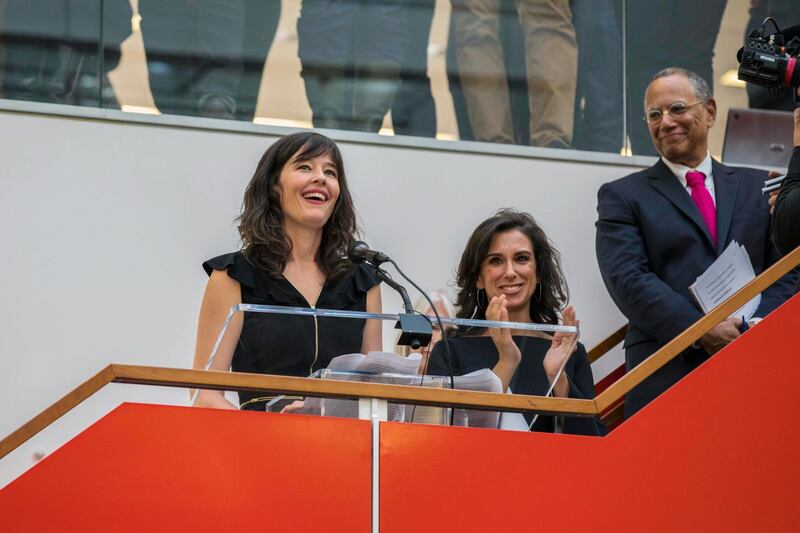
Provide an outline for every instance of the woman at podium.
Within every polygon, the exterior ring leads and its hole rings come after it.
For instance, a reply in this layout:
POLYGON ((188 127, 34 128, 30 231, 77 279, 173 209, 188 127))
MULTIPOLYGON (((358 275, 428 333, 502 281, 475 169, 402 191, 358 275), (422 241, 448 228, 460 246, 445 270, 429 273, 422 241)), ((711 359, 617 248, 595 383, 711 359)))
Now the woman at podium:
MULTIPOLYGON (((204 368, 231 306, 241 303, 381 312, 379 282, 364 265, 355 266, 347 260, 347 250, 356 235, 356 216, 340 151, 331 139, 312 131, 283 136, 264 153, 245 192, 238 228, 242 243, 241 250, 207 260, 202 266, 210 276, 201 306, 193 368, 204 368)), ((382 349, 380 322, 351 319, 239 312, 235 314, 210 369, 304 377, 321 368, 325 368, 334 356, 382 349)), ((235 409, 221 391, 198 392, 195 405, 235 409)), ((241 409, 263 410, 270 397, 248 392, 238 392, 241 409)))
MULTIPOLYGON (((482 222, 472 234, 462 255, 457 273, 457 317, 526 323, 558 324, 561 310, 563 325, 579 326, 573 307, 565 307, 569 293, 560 266, 559 254, 530 214, 507 209, 482 222)), ((500 379, 504 390, 526 395, 546 395, 552 384, 555 397, 594 398, 594 383, 586 351, 577 340, 577 335, 558 332, 551 336, 543 332, 525 330, 460 328, 449 341, 452 355, 453 374, 460 375, 489 367, 500 379)), ((600 434, 601 427, 595 418, 565 418, 563 432, 585 434, 600 434)), ((447 375, 449 370, 446 352, 440 342, 431 353, 430 374, 447 375)), ((554 417, 540 416, 531 428, 536 431, 554 431, 554 417)), ((525 415, 529 424, 533 419, 531 415, 525 415)))

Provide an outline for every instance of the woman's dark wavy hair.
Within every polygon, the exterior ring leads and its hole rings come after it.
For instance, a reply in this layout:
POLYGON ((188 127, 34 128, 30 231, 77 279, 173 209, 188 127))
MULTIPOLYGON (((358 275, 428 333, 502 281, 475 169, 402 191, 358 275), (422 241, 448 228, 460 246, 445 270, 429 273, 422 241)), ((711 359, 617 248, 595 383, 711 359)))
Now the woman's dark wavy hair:
POLYGON ((301 132, 284 136, 268 148, 259 162, 252 178, 245 191, 241 215, 237 219, 239 232, 242 242, 242 250, 249 262, 265 271, 272 277, 280 277, 285 267, 292 245, 291 241, 284 231, 280 198, 276 187, 282 170, 295 154, 297 160, 309 160, 322 155, 329 155, 336 168, 340 193, 331 216, 324 226, 317 262, 327 278, 336 279, 352 268, 345 255, 357 232, 356 216, 351 195, 348 188, 342 156, 334 141, 323 135, 312 132, 301 132))
MULTIPOLYGON (((485 296, 479 300, 477 284, 484 261, 487 256, 494 235, 516 229, 526 235, 532 244, 539 280, 530 304, 530 317, 534 323, 558 324, 558 313, 564 308, 569 297, 568 288, 560 264, 560 255, 530 214, 512 209, 501 209, 493 216, 479 224, 470 237, 462 255, 458 269, 456 282, 459 289, 455 303, 458 308, 456 316, 460 318, 469 318, 484 319, 488 302, 485 296)), ((457 334, 467 333, 461 329, 457 334)))

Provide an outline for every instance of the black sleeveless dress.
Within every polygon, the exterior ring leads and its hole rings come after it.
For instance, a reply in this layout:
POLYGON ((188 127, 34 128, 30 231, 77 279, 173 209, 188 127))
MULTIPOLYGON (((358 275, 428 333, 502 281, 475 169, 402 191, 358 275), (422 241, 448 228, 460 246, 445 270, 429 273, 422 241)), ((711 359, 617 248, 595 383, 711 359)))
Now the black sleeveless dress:
MULTIPOLYGON (((242 331, 233 356, 232 371, 305 377, 316 370, 327 367, 333 357, 344 354, 360 352, 365 321, 360 319, 298 316, 245 312, 242 331)), ((226 271, 230 277, 240 283, 242 303, 310 308, 309 304, 296 288, 284 277, 272 278, 264 271, 250 264, 240 251, 215 257, 203 263, 203 267, 209 275, 215 270, 226 271)), ((326 281, 316 303, 316 308, 358 311, 366 311, 366 296, 368 291, 380 282, 366 265, 356 265, 349 273, 335 281, 326 281)), ((239 391, 239 401, 243 409, 264 410, 265 401, 251 402, 254 398, 264 397, 263 393, 239 391)))

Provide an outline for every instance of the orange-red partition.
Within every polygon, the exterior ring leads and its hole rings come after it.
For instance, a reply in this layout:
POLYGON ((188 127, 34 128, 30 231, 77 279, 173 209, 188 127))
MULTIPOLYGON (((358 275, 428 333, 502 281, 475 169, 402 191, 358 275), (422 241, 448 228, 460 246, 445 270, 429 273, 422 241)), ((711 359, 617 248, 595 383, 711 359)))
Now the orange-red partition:
MULTIPOLYGON (((380 530, 384 533, 415 531, 800 531, 800 425, 798 421, 800 370, 800 297, 795 298, 604 438, 383 423, 380 428, 380 530)), ((0 492, 0 531, 369 531, 371 524, 371 427, 367 421, 131 404, 123 404, 0 492)))
POLYGON ((800 297, 795 298, 604 438, 521 433, 385 423, 381 428, 380 524, 382 533, 417 531, 739 531, 800 532, 800 326, 800 297))
POLYGON ((0 491, 0 532, 78 531, 82 532, 209 531, 338 531, 366 532, 370 530, 371 488, 370 423, 365 421, 133 404, 122 405, 0 491))

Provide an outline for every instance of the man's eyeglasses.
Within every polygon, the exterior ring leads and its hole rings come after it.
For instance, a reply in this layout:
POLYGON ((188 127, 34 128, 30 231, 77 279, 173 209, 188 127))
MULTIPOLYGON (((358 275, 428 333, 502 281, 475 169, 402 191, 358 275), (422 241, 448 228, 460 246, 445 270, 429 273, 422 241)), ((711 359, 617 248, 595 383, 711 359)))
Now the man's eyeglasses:
POLYGON ((687 104, 682 102, 676 102, 665 108, 654 108, 647 111, 643 119, 649 124, 658 124, 666 113, 674 117, 678 117, 686 113, 690 107, 703 103, 702 100, 687 104))

